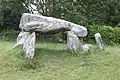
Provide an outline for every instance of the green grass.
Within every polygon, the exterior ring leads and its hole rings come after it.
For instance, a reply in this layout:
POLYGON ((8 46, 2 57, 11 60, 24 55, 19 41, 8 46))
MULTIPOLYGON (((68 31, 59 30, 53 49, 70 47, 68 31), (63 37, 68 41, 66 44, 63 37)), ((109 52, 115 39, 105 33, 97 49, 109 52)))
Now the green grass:
POLYGON ((94 49, 96 50, 91 51, 91 53, 85 52, 81 52, 79 55, 75 56, 70 53, 72 52, 67 51, 66 48, 66 44, 54 43, 42 41, 43 42, 37 42, 36 49, 36 53, 34 59, 30 60, 25 59, 23 56, 24 56, 23 52, 22 47, 19 47, 15 49, 11 49, 14 44, 14 42, 10 41, 0 41, 0 80, 120 80, 120 46, 113 46, 115 47, 109 46, 105 46, 105 52, 98 52, 98 50, 94 49))

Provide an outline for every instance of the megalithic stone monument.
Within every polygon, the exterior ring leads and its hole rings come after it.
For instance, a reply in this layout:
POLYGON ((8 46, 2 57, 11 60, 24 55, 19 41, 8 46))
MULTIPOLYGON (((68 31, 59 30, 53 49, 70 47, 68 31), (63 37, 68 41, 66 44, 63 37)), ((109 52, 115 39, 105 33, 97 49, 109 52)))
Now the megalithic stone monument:
POLYGON ((96 33, 95 36, 96 43, 101 51, 105 50, 104 49, 104 44, 101 37, 100 33, 96 33))
POLYGON ((76 50, 79 50, 80 43, 79 38, 73 33, 75 32, 69 31, 68 30, 67 37, 67 47, 68 49, 73 51, 76 52, 78 51, 76 50))
MULTIPOLYGON (((21 28, 21 30, 22 30, 18 36, 17 41, 17 42, 14 47, 14 48, 19 45, 23 45, 23 48, 25 53, 25 57, 28 58, 33 58, 35 51, 35 33, 36 31, 42 33, 49 33, 47 32, 53 33, 58 32, 62 30, 63 31, 71 31, 72 34, 76 35, 76 37, 83 37, 87 36, 87 32, 88 33, 86 28, 83 26, 78 25, 71 22, 66 21, 61 19, 57 19, 52 17, 48 17, 40 15, 38 15, 27 13, 23 13, 22 17, 21 18, 19 28, 21 28)), ((74 42, 73 43, 75 46, 74 42)), ((75 47, 74 49, 76 49, 75 47)))

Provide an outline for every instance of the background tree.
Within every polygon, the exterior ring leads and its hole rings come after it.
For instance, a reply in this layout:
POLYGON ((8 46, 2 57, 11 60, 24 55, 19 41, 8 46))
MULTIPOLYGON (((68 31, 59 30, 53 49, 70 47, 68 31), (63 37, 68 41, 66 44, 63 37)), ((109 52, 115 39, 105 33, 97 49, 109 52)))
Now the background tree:
POLYGON ((1 24, 3 29, 12 29, 10 28, 18 29, 19 21, 22 14, 22 13, 26 11, 26 10, 23 5, 24 0, 2 0, 1 3, 1 7, 0 11, 2 16, 0 18, 2 21, 1 23, 0 21, 0 25, 1 24))
POLYGON ((91 25, 95 24, 100 25, 108 25, 117 26, 120 22, 120 0, 0 0, 0 28, 5 29, 12 29, 10 28, 18 29, 18 27, 21 15, 25 12, 35 13, 34 12, 34 11, 38 11, 41 15, 50 16, 67 20, 81 25, 91 25))

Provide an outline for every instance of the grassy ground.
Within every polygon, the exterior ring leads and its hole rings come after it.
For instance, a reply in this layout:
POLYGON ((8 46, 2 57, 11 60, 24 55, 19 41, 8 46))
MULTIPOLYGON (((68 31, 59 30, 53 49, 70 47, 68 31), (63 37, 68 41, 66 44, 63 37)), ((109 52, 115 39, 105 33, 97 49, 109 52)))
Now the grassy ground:
POLYGON ((23 55, 24 55, 21 47, 19 47, 13 50, 12 47, 14 43, 15 42, 5 41, 0 41, 0 80, 120 80, 120 46, 116 46, 112 47, 110 46, 106 46, 105 52, 98 52, 96 49, 94 50, 90 53, 81 53, 77 56, 73 56, 69 51, 66 51, 66 49, 65 44, 55 43, 45 42, 41 42, 37 43, 36 48, 36 54, 34 58, 35 59, 29 60, 24 59, 23 55))

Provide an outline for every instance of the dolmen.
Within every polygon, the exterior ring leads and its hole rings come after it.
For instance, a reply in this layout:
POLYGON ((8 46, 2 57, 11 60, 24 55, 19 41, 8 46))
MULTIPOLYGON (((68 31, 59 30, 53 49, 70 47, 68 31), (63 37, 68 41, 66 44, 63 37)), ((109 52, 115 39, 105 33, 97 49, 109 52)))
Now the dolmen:
POLYGON ((35 49, 36 33, 34 32, 47 33, 58 32, 62 30, 63 31, 68 31, 67 34, 67 47, 68 49, 76 51, 79 47, 79 38, 77 37, 86 37, 88 33, 87 29, 83 26, 75 24, 71 22, 64 20, 51 17, 41 16, 43 15, 38 15, 27 13, 23 13, 23 14, 20 21, 19 27, 21 30, 21 31, 17 38, 17 41, 13 48, 17 47, 18 45, 22 45, 23 47, 24 52, 25 54, 25 58, 33 58, 35 54, 35 49))

